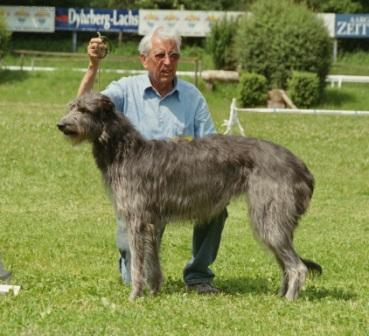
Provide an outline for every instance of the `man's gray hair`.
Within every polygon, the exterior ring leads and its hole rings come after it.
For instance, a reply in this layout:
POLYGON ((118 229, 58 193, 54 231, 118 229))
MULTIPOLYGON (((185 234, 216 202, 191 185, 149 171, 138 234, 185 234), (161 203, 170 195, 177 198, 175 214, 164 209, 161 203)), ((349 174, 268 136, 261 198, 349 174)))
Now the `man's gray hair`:
POLYGON ((138 48, 140 55, 145 55, 147 56, 152 48, 152 40, 153 36, 156 36, 164 40, 170 40, 175 42, 176 44, 177 50, 180 54, 181 41, 181 37, 180 35, 177 31, 173 31, 161 26, 157 27, 156 27, 150 32, 143 37, 140 42, 138 48))

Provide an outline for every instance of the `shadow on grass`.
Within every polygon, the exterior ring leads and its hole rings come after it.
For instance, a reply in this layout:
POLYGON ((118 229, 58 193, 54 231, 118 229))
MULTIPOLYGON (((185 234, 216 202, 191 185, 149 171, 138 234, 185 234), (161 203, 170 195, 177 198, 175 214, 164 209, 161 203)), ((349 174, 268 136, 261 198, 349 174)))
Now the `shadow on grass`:
POLYGON ((0 70, 0 85, 6 83, 13 82, 17 82, 25 80, 28 78, 28 73, 24 71, 16 71, 4 70, 0 70))
POLYGON ((303 291, 301 295, 302 297, 306 297, 309 301, 318 301, 327 298, 331 298, 337 300, 347 301, 352 300, 357 298, 357 296, 354 292, 346 291, 340 288, 330 288, 330 289, 322 287, 308 287, 303 291))
MULTIPOLYGON (((263 295, 278 295, 278 283, 271 285, 271 283, 265 279, 261 278, 239 277, 237 278, 227 279, 225 280, 217 279, 216 284, 223 294, 228 295, 246 294, 263 295)), ((305 298, 309 301, 317 301, 329 298, 337 300, 348 301, 358 298, 355 293, 338 288, 333 288, 315 287, 307 286, 307 288, 301 292, 300 297, 305 298)), ((184 291, 184 284, 181 280, 167 279, 164 283, 162 290, 164 293, 169 294, 179 293, 184 291)))
MULTIPOLYGON (((242 277, 240 278, 230 279, 222 281, 217 281, 217 284, 224 293, 229 294, 244 294, 248 293, 258 295, 263 295, 267 294, 274 295, 278 295, 279 287, 278 289, 279 283, 273 284, 262 278, 256 278, 242 277)), ((300 296, 306 298, 310 301, 318 301, 327 298, 346 301, 352 300, 358 298, 355 293, 338 288, 311 287, 308 284, 305 289, 300 293, 300 296)))
MULTIPOLYGON (((229 279, 225 280, 217 279, 216 284, 215 282, 216 287, 220 289, 222 293, 232 295, 250 293, 260 294, 275 293, 275 289, 268 287, 268 281, 264 279, 258 278, 241 277, 237 278, 229 279)), ((176 293, 184 291, 185 286, 182 280, 167 279, 164 283, 163 288, 163 292, 170 294, 176 293)))
POLYGON ((258 294, 269 294, 267 293, 275 294, 276 290, 270 287, 270 283, 265 279, 261 278, 241 277, 233 278, 224 280, 218 279, 217 282, 217 286, 226 294, 232 294, 230 295, 241 294, 251 293, 258 294))
POLYGON ((327 88, 324 92, 322 99, 320 103, 327 106, 334 106, 335 108, 339 108, 343 106, 349 105, 351 103, 355 103, 356 99, 355 95, 341 89, 340 90, 329 88, 327 88))

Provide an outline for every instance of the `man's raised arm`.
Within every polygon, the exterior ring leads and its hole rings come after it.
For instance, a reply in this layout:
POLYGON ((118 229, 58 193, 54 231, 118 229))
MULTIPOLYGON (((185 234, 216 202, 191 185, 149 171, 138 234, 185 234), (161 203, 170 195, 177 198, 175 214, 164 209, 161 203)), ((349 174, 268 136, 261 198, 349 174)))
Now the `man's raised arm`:
POLYGON ((89 60, 89 64, 86 72, 81 82, 77 94, 77 98, 85 93, 90 92, 93 88, 96 77, 101 59, 105 57, 107 51, 106 46, 101 37, 95 37, 90 40, 87 48, 87 52, 89 60))

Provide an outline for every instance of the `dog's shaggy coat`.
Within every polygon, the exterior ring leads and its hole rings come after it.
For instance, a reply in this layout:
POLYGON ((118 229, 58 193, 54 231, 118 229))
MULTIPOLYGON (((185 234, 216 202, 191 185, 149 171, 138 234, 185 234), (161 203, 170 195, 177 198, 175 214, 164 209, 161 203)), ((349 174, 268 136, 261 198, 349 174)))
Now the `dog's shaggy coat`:
POLYGON ((262 140, 237 136, 212 135, 201 139, 172 141, 146 140, 121 113, 117 113, 109 98, 97 93, 89 93, 71 103, 69 112, 58 124, 59 129, 76 143, 87 140, 92 143, 95 160, 111 193, 115 209, 119 217, 124 219, 128 229, 132 261, 131 271, 132 279, 132 289, 130 297, 132 300, 141 295, 146 283, 153 293, 159 292, 162 276, 159 258, 159 248, 156 237, 162 226, 172 219, 194 219, 205 222, 222 212, 232 198, 243 194, 247 196, 250 218, 255 235, 272 251, 283 272, 280 294, 290 300, 296 299, 303 285, 308 269, 321 274, 321 267, 314 262, 300 258, 293 247, 293 234, 299 219, 306 211, 313 193, 314 181, 313 177, 303 162, 289 151, 281 146, 262 140))

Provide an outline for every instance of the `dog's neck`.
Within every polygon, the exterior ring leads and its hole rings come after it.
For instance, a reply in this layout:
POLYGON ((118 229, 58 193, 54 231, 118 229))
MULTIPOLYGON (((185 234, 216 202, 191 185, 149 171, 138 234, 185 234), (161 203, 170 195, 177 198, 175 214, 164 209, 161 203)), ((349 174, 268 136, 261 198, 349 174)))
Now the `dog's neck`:
POLYGON ((102 134, 93 142, 93 154, 97 165, 104 175, 110 166, 116 163, 122 163, 128 155, 137 151, 145 145, 146 141, 142 135, 137 131, 127 118, 119 114, 115 114, 115 118, 110 119, 104 123, 102 134))

